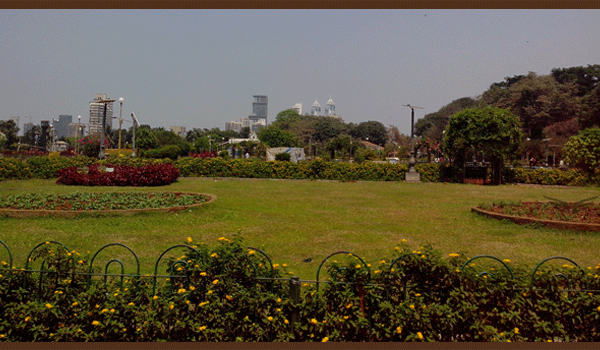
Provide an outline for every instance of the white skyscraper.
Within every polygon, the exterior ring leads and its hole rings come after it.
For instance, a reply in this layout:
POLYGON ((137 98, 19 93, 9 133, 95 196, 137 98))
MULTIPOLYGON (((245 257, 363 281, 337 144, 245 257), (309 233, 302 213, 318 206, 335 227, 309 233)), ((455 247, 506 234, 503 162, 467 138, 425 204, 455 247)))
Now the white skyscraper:
POLYGON ((317 100, 318 99, 316 99, 311 108, 311 115, 314 116, 319 116, 321 112, 321 107, 317 100))
MULTIPOLYGON (((106 94, 97 94, 94 100, 90 102, 89 132, 90 135, 100 133, 102 129, 102 123, 105 103, 100 102, 108 99, 106 94)), ((106 103, 106 116, 105 127, 107 128, 110 126, 112 129, 113 102, 108 102, 110 103, 106 103)))
POLYGON ((336 115, 335 104, 331 98, 331 95, 330 98, 327 103, 325 109, 325 115, 328 116, 334 116, 336 115))

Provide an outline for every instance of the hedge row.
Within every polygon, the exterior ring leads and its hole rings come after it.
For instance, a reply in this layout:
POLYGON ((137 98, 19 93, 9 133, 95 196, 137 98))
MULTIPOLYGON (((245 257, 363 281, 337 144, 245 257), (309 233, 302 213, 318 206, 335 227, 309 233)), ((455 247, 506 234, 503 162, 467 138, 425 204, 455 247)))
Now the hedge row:
MULTIPOLYGON (((227 160, 220 158, 205 158, 185 157, 175 161, 168 159, 155 159, 120 157, 110 157, 101 161, 83 156, 70 158, 62 157, 41 156, 22 159, 0 158, 0 179, 9 179, 52 178, 57 177, 56 171, 64 168, 88 166, 94 164, 109 164, 139 167, 149 165, 172 164, 179 170, 181 176, 257 178, 329 180, 352 181, 403 181, 408 167, 403 164, 375 163, 371 162, 355 163, 343 163, 318 160, 295 163, 289 162, 267 162, 260 160, 245 160, 239 159, 227 160)), ((576 169, 565 170, 553 169, 504 168, 503 177, 505 183, 516 183, 577 186, 592 185, 600 186, 600 168, 592 174, 576 169)), ((428 182, 449 181, 452 177, 452 168, 447 164, 426 163, 415 165, 421 176, 421 181, 428 182)))
POLYGON ((197 252, 186 249, 181 257, 171 259, 160 269, 188 278, 158 278, 159 284, 155 286, 152 278, 127 278, 121 286, 119 277, 105 283, 102 277, 88 279, 89 258, 53 245, 42 246, 32 257, 29 268, 43 264, 56 272, 39 281, 39 273, 28 273, 18 269, 0 270, 0 341, 342 341, 600 341, 600 303, 598 267, 589 267, 585 273, 571 265, 540 271, 533 286, 528 281, 529 274, 514 267, 515 279, 498 263, 494 268, 480 262, 465 265, 466 258, 456 253, 445 259, 429 246, 414 250, 402 244, 391 258, 369 264, 346 254, 325 265, 331 281, 343 283, 321 283, 318 291, 313 284, 303 283, 300 299, 291 296, 289 280, 282 278, 291 274, 283 264, 272 264, 257 252, 242 246, 240 241, 220 238, 220 245, 212 250, 201 244, 197 252), (564 278, 570 278, 570 289, 588 288, 574 292, 564 290, 564 278), (488 269, 492 274, 480 275, 479 268, 488 269))

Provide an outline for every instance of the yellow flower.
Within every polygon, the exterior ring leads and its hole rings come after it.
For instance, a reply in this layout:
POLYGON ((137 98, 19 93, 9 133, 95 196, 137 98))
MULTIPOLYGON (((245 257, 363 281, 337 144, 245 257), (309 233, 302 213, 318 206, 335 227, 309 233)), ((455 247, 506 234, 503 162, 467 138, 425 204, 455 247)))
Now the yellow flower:
POLYGON ((283 268, 287 267, 287 264, 283 263, 285 264, 282 264, 282 267, 285 267, 283 268))
POLYGON ((352 307, 353 305, 354 304, 350 303, 346 305, 347 310, 348 309, 352 307))
POLYGON ((115 297, 118 296, 118 293, 115 293, 114 295, 115 297))
POLYGON ((421 332, 417 332, 417 335, 420 340, 424 339, 423 338, 423 336, 421 332))
POLYGON ((350 317, 348 316, 345 316, 343 317, 345 321, 346 320, 350 317))
POLYGON ((192 238, 191 237, 187 237, 187 241, 189 245, 190 244, 192 243, 192 238))
POLYGON ((48 245, 51 243, 48 241, 46 241, 45 244, 48 245))
POLYGON ((154 297, 153 295, 153 299, 156 300, 158 299, 158 296, 155 295, 154 297))
POLYGON ((277 303, 280 303, 281 302, 281 298, 278 298, 277 301, 277 303))
POLYGON ((219 256, 215 253, 214 253, 210 255, 212 256, 210 257, 215 258, 219 256))
POLYGON ((511 259, 504 259, 503 262, 508 263, 512 262, 509 260, 511 259))
POLYGON ((362 268, 361 267, 361 265, 357 264, 356 267, 358 269, 362 268))
POLYGON ((189 305, 190 303, 189 299, 188 301, 187 299, 185 302, 186 305, 189 305))
POLYGON ((420 293, 416 293, 415 295, 416 297, 420 297, 422 295, 420 293))
POLYGON ((189 289, 190 291, 194 291, 195 289, 195 287, 194 286, 190 286, 189 289))
POLYGON ((286 325, 290 323, 289 322, 286 318, 284 321, 284 325, 285 323, 286 325))
POLYGON ((322 340, 322 342, 328 342, 329 340, 329 338, 328 337, 324 337, 322 340))
POLYGON ((411 309, 415 309, 415 306, 411 304, 409 307, 411 309))
POLYGON ((83 264, 84 264, 83 260, 79 260, 78 263, 82 265, 83 264))
POLYGON ((113 313, 115 312, 115 309, 111 309, 110 312, 113 313))
POLYGON ((518 328, 514 328, 514 332, 515 334, 519 334, 519 329, 518 328))
POLYGON ((212 294, 213 293, 212 290, 210 290, 206 293, 208 294, 212 294))
POLYGON ((133 306, 134 304, 135 303, 131 302, 127 305, 129 306, 133 306))
POLYGON ((402 243, 406 243, 408 241, 406 239, 402 239, 401 241, 402 243))
POLYGON ((25 318, 25 322, 29 322, 27 321, 31 320, 31 317, 29 316, 25 318))
POLYGON ((201 272, 200 275, 201 276, 203 277, 207 275, 206 274, 205 272, 201 272))
POLYGON ((228 295, 225 296, 228 301, 232 301, 234 298, 228 295))
POLYGON ((98 321, 94 321, 93 320, 92 325, 97 326, 101 323, 98 321))
POLYGON ((204 326, 201 326, 200 328, 199 326, 199 331, 203 331, 204 330, 208 327, 204 326))
POLYGON ((45 307, 49 309, 51 309, 53 306, 51 304, 47 303, 46 305, 45 303, 45 307))
POLYGON ((387 262, 385 260, 381 260, 380 263, 380 264, 384 264, 387 262))
POLYGON ((255 251, 254 250, 250 250, 248 253, 248 255, 254 255, 255 253, 255 251))
POLYGON ((399 325, 396 329, 396 333, 399 334, 401 334, 402 330, 402 329, 399 325))
POLYGON ((171 311, 174 307, 174 304, 171 303, 169 306, 169 308, 171 311))
POLYGON ((273 317, 270 316, 266 319, 270 322, 273 321, 273 317))
POLYGON ((187 292, 186 291, 186 289, 182 288, 180 289, 178 289, 177 293, 180 294, 187 292))
POLYGON ((216 285, 219 281, 220 280, 216 279, 211 283, 214 285, 216 285))
POLYGON ((318 325, 318 321, 317 320, 313 318, 312 320, 311 318, 311 323, 316 325, 317 323, 318 325))
POLYGON ((374 273, 377 274, 381 271, 379 270, 375 270, 374 273))
POLYGON ((108 309, 106 308, 104 309, 102 309, 101 312, 102 313, 108 312, 108 309))
POLYGON ((73 307, 78 305, 78 302, 73 302, 72 305, 73 307))
POLYGON ((459 257, 461 255, 454 253, 450 253, 449 256, 451 258, 459 257))

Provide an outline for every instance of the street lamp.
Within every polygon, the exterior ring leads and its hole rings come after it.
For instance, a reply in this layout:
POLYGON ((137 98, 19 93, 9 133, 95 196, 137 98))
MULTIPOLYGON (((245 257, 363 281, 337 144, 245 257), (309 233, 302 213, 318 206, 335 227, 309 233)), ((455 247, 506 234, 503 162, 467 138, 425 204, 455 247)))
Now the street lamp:
POLYGON ((134 158, 136 157, 135 150, 135 143, 136 127, 139 127, 139 123, 137 118, 133 111, 132 113, 131 111, 131 115, 133 122, 133 139, 132 154, 132 158, 134 158))
POLYGON ((405 180, 409 181, 413 181, 417 182, 420 181, 420 173, 416 172, 415 165, 416 163, 414 147, 414 108, 421 109, 425 109, 421 107, 411 106, 410 104, 402 105, 411 109, 411 149, 409 163, 409 170, 406 174, 405 180))
POLYGON ((77 138, 77 154, 79 154, 80 141, 82 137, 81 138, 80 132, 81 134, 81 115, 78 115, 78 124, 76 136, 77 138))
POLYGON ((119 137, 118 148, 120 151, 121 147, 121 127, 123 122, 122 113, 122 107, 124 100, 124 98, 120 97, 122 98, 119 98, 120 107, 119 122, 119 137))

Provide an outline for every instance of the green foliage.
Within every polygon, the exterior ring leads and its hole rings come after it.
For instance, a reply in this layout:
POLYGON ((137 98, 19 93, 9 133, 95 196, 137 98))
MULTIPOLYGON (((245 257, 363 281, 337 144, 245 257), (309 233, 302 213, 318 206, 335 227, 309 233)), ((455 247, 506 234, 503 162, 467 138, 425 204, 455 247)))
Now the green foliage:
POLYGON ((282 130, 275 126, 270 125, 266 127, 261 128, 257 136, 261 142, 267 145, 272 148, 279 147, 292 147, 297 144, 296 140, 295 135, 288 131, 282 130))
POLYGON ((136 133, 136 148, 139 150, 146 150, 155 148, 159 146, 158 140, 155 133, 152 129, 148 128, 139 128, 136 133))
POLYGON ((563 148, 564 156, 565 160, 573 166, 584 170, 587 172, 592 172, 600 168, 600 128, 591 128, 580 131, 578 135, 572 136, 563 148))
POLYGON ((244 246, 239 236, 231 240, 221 236, 218 246, 194 245, 191 236, 182 248, 167 256, 160 266, 159 276, 128 276, 124 279, 89 278, 89 272, 100 273, 100 266, 90 269, 90 257, 49 242, 36 248, 26 266, 33 270, 42 266, 53 274, 32 273, 8 267, 5 261, 0 268, 0 341, 277 341, 323 342, 330 341, 575 341, 600 341, 600 300, 596 294, 585 292, 600 288, 597 272, 600 266, 585 272, 570 264, 540 267, 532 280, 530 272, 507 261, 500 262, 492 259, 467 260, 464 254, 454 253, 445 258, 429 245, 414 249, 401 242, 390 257, 370 264, 349 253, 324 261, 320 284, 302 283, 299 300, 292 299, 286 264, 275 264, 258 250, 244 246))
POLYGON ((387 132, 385 126, 381 122, 375 121, 369 121, 365 122, 361 122, 352 129, 350 133, 353 137, 368 141, 378 145, 385 145, 387 141, 387 132))
POLYGON ((151 149, 144 152, 143 155, 146 158, 162 159, 166 158, 176 160, 181 153, 181 149, 176 145, 169 145, 156 149, 151 149))
POLYGON ((280 153, 276 154, 275 159, 277 161, 290 161, 291 159, 291 154, 287 153, 283 152, 285 153, 280 153))

